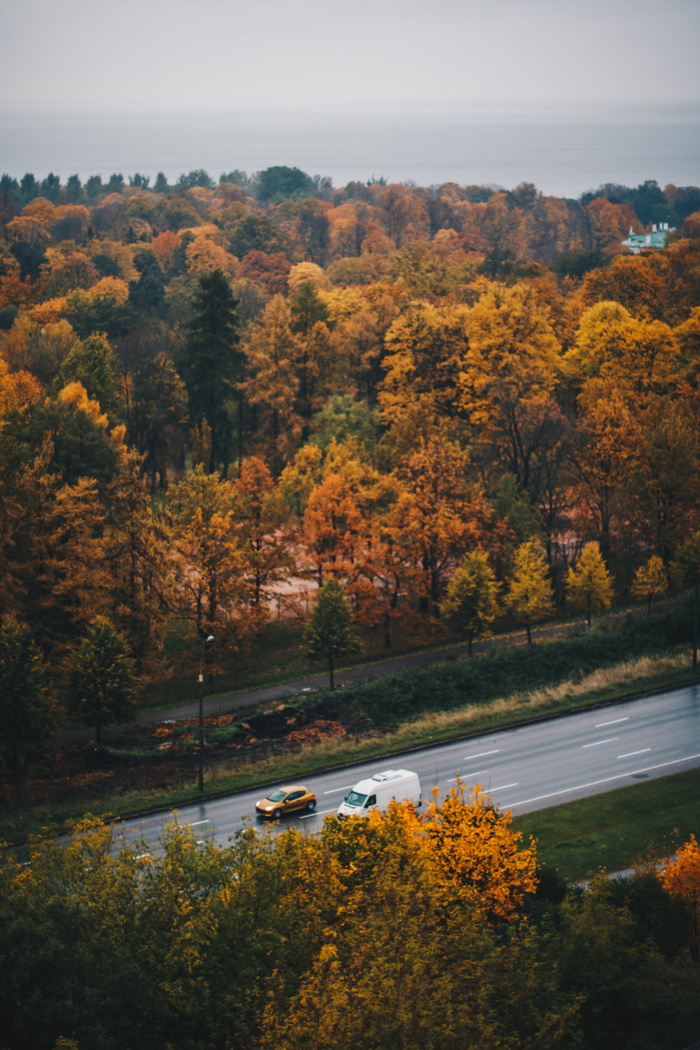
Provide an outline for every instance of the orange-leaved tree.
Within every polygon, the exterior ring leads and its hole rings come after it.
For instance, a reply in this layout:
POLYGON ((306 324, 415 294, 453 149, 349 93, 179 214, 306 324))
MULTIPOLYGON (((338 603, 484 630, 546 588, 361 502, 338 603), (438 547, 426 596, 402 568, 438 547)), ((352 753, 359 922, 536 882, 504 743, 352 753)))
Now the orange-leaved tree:
POLYGON ((369 826, 380 825, 398 819, 413 834, 428 859, 439 896, 445 904, 461 900, 475 906, 491 921, 498 923, 511 920, 517 916, 527 895, 537 889, 537 859, 534 839, 525 846, 521 833, 513 831, 511 812, 500 812, 478 783, 466 798, 466 784, 458 776, 456 785, 440 802, 437 786, 432 791, 433 799, 421 814, 410 803, 390 803, 388 815, 375 810, 369 814, 369 826))
POLYGON ((482 541, 490 530, 490 515, 481 485, 465 480, 469 458, 459 445, 439 433, 421 442, 420 447, 408 455, 396 472, 403 489, 393 514, 396 525, 412 548, 414 565, 421 573, 420 609, 423 613, 432 614, 437 610, 441 590, 452 569, 455 559, 482 541))
POLYGON ((446 901, 462 896, 474 900, 483 911, 496 921, 508 921, 518 914, 526 895, 535 892, 538 883, 535 841, 524 847, 521 834, 512 830, 512 813, 499 811, 478 784, 474 786, 469 797, 465 799, 466 786, 458 777, 456 785, 440 803, 437 788, 424 816, 415 815, 415 829, 436 868, 438 884, 446 901))
POLYGON ((668 892, 682 901, 688 912, 690 924, 689 937, 689 947, 692 957, 696 962, 700 960, 700 846, 692 833, 687 842, 679 849, 674 857, 665 859, 659 877, 662 883, 668 892))
POLYGON ((243 553, 243 572, 250 585, 252 606, 259 608, 275 597, 281 598, 275 586, 293 572, 292 530, 289 525, 289 510, 280 487, 275 481, 267 465, 260 458, 252 457, 242 462, 238 479, 234 483, 235 529, 243 553))

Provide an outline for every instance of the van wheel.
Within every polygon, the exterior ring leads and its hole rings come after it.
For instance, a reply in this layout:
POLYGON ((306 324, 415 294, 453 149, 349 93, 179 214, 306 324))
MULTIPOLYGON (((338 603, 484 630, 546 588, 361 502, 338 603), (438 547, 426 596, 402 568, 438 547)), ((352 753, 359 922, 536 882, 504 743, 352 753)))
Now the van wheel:
POLYGON ((306 809, 308 812, 312 812, 315 810, 316 806, 316 801, 314 800, 309 800, 306 805, 306 809))

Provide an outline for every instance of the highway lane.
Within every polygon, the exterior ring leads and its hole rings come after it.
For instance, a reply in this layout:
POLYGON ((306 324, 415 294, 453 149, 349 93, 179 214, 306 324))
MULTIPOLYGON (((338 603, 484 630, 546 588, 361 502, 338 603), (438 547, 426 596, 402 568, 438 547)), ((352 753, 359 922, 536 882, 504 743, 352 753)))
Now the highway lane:
MULTIPOLYGON (((700 684, 663 694, 422 749, 415 752, 304 778, 306 783, 318 796, 317 812, 284 818, 281 827, 297 826, 310 833, 319 829, 325 816, 334 813, 348 790, 359 780, 387 768, 408 768, 419 773, 425 798, 436 785, 442 798, 459 778, 470 788, 477 784, 490 794, 497 806, 516 815, 700 766, 700 684)), ((258 789, 185 806, 177 813, 178 822, 191 825, 195 832, 210 833, 223 846, 235 832, 249 824, 257 825, 254 808, 256 800, 265 792, 258 789)), ((139 836, 155 847, 173 813, 157 813, 116 828, 128 837, 139 836)))

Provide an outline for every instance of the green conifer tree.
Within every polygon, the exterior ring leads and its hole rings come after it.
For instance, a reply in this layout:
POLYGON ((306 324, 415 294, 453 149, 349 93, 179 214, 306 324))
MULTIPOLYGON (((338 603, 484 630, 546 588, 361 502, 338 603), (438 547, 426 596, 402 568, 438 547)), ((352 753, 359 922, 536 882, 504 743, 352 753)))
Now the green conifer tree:
POLYGON ((85 637, 70 658, 70 684, 69 688, 71 705, 83 724, 95 726, 95 742, 100 743, 102 727, 113 722, 128 722, 132 716, 137 690, 137 679, 133 661, 129 655, 126 641, 106 618, 97 617, 89 626, 85 637))
POLYGON ((48 667, 29 630, 13 618, 7 618, 0 626, 0 762, 9 768, 16 789, 19 785, 23 769, 30 758, 41 746, 56 726, 52 705, 52 685, 48 667))
POLYGON ((215 270, 201 276, 195 302, 195 314, 188 327, 189 331, 180 363, 181 374, 188 388, 192 426, 198 426, 205 420, 211 431, 211 452, 209 471, 220 470, 225 477, 233 454, 233 431, 234 407, 239 395, 239 382, 242 376, 244 355, 239 346, 237 305, 228 280, 222 271, 215 270))
POLYGON ((335 688, 334 663, 337 657, 356 652, 360 649, 360 641, 352 622, 352 612, 341 585, 336 579, 330 579, 320 588, 314 609, 304 629, 304 639, 307 655, 313 658, 325 657, 329 660, 330 689, 335 688))

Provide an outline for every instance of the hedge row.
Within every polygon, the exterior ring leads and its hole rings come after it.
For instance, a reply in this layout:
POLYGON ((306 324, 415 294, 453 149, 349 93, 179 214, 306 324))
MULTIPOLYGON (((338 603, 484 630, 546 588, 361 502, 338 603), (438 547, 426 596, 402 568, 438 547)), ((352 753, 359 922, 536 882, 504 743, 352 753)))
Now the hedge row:
MULTIPOLYGON (((687 601, 679 601, 670 608, 641 619, 630 617, 618 626, 603 625, 555 640, 495 649, 483 655, 437 663, 423 668, 406 670, 371 681, 344 687, 341 694, 343 706, 351 708, 356 715, 378 727, 401 724, 425 712, 450 710, 469 704, 487 703, 497 698, 554 685, 567 680, 576 681, 595 670, 645 655, 659 654, 692 640, 692 609, 687 601)), ((331 705, 336 707, 340 698, 337 689, 334 694, 324 691, 290 701, 295 706, 303 707, 307 717, 321 717, 331 705)))

